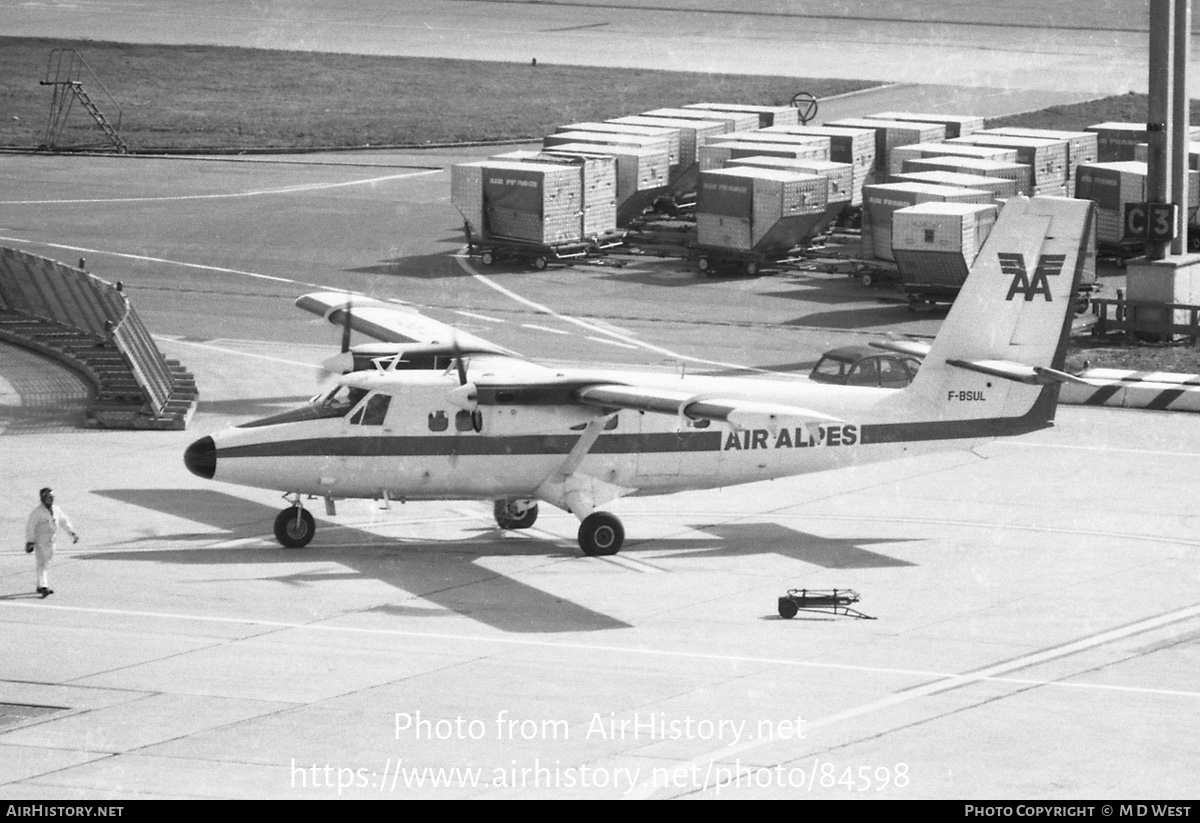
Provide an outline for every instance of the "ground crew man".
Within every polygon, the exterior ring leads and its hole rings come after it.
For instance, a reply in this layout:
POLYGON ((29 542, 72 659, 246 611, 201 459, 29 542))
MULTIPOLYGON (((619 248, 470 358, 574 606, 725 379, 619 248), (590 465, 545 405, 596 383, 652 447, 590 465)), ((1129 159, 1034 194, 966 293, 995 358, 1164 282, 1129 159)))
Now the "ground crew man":
POLYGON ((74 542, 78 543, 79 537, 65 513, 58 507, 54 505, 54 496, 51 488, 42 488, 40 492, 40 503, 31 513, 27 521, 26 534, 26 553, 36 552, 37 572, 37 592, 43 599, 54 592, 48 586, 48 568, 56 546, 56 537, 60 528, 71 534, 74 542))

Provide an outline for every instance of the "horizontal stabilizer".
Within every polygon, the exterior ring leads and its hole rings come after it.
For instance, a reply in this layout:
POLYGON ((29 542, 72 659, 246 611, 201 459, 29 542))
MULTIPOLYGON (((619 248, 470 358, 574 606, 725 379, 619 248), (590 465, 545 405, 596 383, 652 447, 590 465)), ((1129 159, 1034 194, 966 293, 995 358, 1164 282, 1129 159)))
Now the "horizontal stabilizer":
POLYGON ((970 361, 951 359, 946 361, 949 365, 1028 385, 1044 385, 1069 382, 1086 384, 1086 381, 1068 373, 1045 367, 1033 367, 1009 361, 993 360, 970 361))
POLYGON ((897 353, 919 357, 923 357, 928 354, 931 344, 912 340, 888 340, 884 341, 870 341, 869 345, 873 347, 897 353))

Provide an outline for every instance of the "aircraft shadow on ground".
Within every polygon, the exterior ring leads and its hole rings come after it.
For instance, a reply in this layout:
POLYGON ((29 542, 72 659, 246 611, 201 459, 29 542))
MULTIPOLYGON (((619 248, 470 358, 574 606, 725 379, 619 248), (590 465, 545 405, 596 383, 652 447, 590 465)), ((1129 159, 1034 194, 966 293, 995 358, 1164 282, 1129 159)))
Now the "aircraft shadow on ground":
POLYGON ((811 280, 792 288, 760 292, 761 296, 831 305, 852 304, 859 308, 865 302, 875 302, 894 310, 906 306, 906 301, 901 295, 884 291, 877 291, 864 288, 853 283, 837 286, 827 281, 811 280))
MULTIPOLYGON (((709 540, 695 541, 687 551, 672 557, 741 557, 757 554, 774 553, 825 569, 861 569, 906 567, 918 564, 866 549, 862 545, 877 543, 918 542, 914 541, 898 541, 893 538, 880 539, 862 538, 831 538, 800 531, 775 523, 747 523, 697 526, 692 527, 697 531, 720 538, 721 542, 715 545, 709 540)), ((671 541, 670 548, 677 549, 687 541, 671 541)))
MULTIPOLYGON (((317 585, 335 578, 374 579, 396 587, 439 607, 504 631, 518 633, 579 632, 629 628, 629 624, 512 579, 479 565, 476 560, 491 553, 470 545, 421 542, 391 541, 378 535, 350 527, 320 528, 314 545, 303 549, 284 549, 273 544, 272 524, 279 510, 216 491, 176 489, 111 489, 94 491, 96 495, 226 530, 228 540, 259 537, 272 542, 270 548, 196 549, 192 551, 114 551, 87 555, 89 561, 113 560, 185 565, 278 564, 283 567, 331 560, 351 569, 343 575, 304 571, 263 578, 289 585, 317 585)), ((522 541, 514 552, 516 541, 496 541, 497 554, 554 555, 562 548, 537 540, 522 541)), ((444 611, 392 605, 379 606, 377 611, 402 616, 440 616, 444 611)), ((215 535, 182 533, 141 540, 213 540, 215 535)))
POLYGON ((381 261, 375 265, 344 270, 349 273, 378 275, 427 279, 464 276, 464 272, 452 256, 445 253, 439 253, 395 258, 381 261))
POLYGON ((841 311, 818 312, 783 322, 779 325, 806 328, 857 329, 878 328, 882 336, 887 327, 923 321, 933 317, 940 319, 945 317, 945 310, 937 310, 926 312, 910 312, 900 305, 886 305, 870 308, 860 308, 841 311))

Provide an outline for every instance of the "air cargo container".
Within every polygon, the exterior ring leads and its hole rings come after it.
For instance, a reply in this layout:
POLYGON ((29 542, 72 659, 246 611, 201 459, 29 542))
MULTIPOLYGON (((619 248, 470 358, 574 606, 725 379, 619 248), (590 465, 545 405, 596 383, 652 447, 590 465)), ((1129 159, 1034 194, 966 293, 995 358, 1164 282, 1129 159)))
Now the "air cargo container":
POLYGON ((1124 243, 1124 208, 1126 204, 1144 202, 1147 167, 1146 163, 1130 160, 1103 163, 1085 164, 1079 167, 1076 194, 1077 199, 1091 200, 1097 205, 1096 221, 1098 242, 1104 246, 1116 246, 1124 243))
POLYGON ((1008 148, 1017 150, 1017 162, 1030 166, 1030 195, 1066 196, 1066 188, 1068 164, 1068 146, 1065 140, 1010 136, 979 132, 966 137, 954 139, 948 143, 1008 148))
POLYGON ((905 122, 935 123, 944 126, 946 139, 965 136, 983 129, 985 124, 984 118, 980 116, 966 115, 955 115, 903 112, 882 112, 868 115, 869 118, 876 120, 889 120, 905 122))
POLYGON ((701 172, 697 197, 697 233, 699 266, 703 271, 725 262, 737 262, 745 265, 748 273, 756 272, 758 264, 785 253, 808 239, 825 212, 827 183, 822 176, 774 169, 742 167, 701 172))
POLYGON ((545 151, 549 153, 591 155, 596 154, 612 156, 616 162, 617 186, 617 226, 624 226, 667 191, 669 176, 668 156, 666 150, 588 143, 563 143, 545 151))
MULTIPOLYGON (((896 173, 900 173, 908 160, 936 157, 971 157, 1013 163, 1018 162, 1016 148, 1004 148, 989 146, 977 146, 958 143, 938 142, 932 143, 916 144, 896 147, 892 153, 892 161, 895 165, 896 173)), ((1029 186, 1029 170, 1025 168, 1023 181, 1018 188, 1029 186)), ((1027 190, 1020 192, 1027 195, 1027 190)))
POLYGON ((902 174, 927 171, 947 171, 965 174, 1000 178, 1011 181, 1014 193, 1021 195, 1028 186, 1029 172, 1028 167, 1023 164, 997 161, 983 158, 946 155, 904 160, 902 174))
POLYGON ((750 167, 773 168, 812 174, 818 174, 826 178, 829 185, 827 196, 830 206, 839 210, 852 203, 853 167, 848 164, 822 160, 803 159, 765 156, 751 156, 731 159, 726 161, 726 168, 739 167, 750 167))
POLYGON ((729 122, 699 119, 692 120, 639 116, 618 117, 607 121, 611 123, 674 129, 678 132, 680 140, 680 164, 684 166, 697 162, 697 147, 703 145, 709 137, 729 133, 729 122))
POLYGON ((810 239, 826 230, 839 219, 850 205, 851 167, 847 164, 840 164, 829 161, 771 157, 760 157, 729 159, 726 168, 765 168, 795 173, 819 175, 825 179, 827 184, 825 209, 823 214, 808 230, 810 239))
POLYGON ((862 186, 875 182, 874 173, 876 162, 875 131, 868 129, 799 125, 797 126, 777 126, 764 130, 804 135, 808 134, 830 138, 830 152, 829 159, 834 162, 850 164, 853 170, 851 206, 861 206, 862 186))
POLYGON ((1074 186, 1076 178, 1076 168, 1081 164, 1099 162, 1098 134, 1091 132, 1070 131, 1016 127, 1001 127, 985 130, 989 133, 1003 135, 1059 140, 1065 140, 1068 148, 1067 167, 1067 196, 1074 196, 1074 186))
POLYGON ((623 133, 612 131, 566 131, 548 135, 542 139, 543 147, 547 149, 569 143, 583 143, 622 147, 630 147, 660 151, 667 157, 668 168, 672 165, 671 154, 671 140, 665 135, 651 136, 623 133))
POLYGON ((579 168, 560 164, 523 162, 506 160, 487 160, 452 167, 451 202, 461 211, 473 235, 481 238, 511 240, 544 245, 578 242, 581 238, 581 173, 579 168))
POLYGON ((617 180, 616 159, 610 155, 598 154, 570 154, 535 151, 516 151, 494 155, 491 159, 524 162, 565 164, 579 168, 582 178, 582 194, 581 235, 585 238, 601 238, 616 232, 617 224, 617 180))
POLYGON ((903 289, 912 304, 920 302, 950 302, 957 295, 997 218, 997 206, 956 202, 926 202, 896 210, 892 215, 892 246, 903 289))
MULTIPOLYGON (((682 162, 680 133, 677 129, 666 129, 659 127, 638 126, 627 124, 618 124, 598 122, 586 122, 560 126, 555 129, 556 134, 576 132, 597 132, 609 134, 624 134, 666 141, 668 149, 669 164, 674 168, 682 162)), ((654 145, 652 142, 644 145, 654 145)))
POLYGON ((700 111, 696 109, 680 108, 662 108, 639 113, 643 116, 664 117, 676 119, 701 119, 713 121, 721 121, 727 123, 730 132, 749 131, 759 128, 759 118, 757 114, 751 113, 708 110, 700 111))
POLYGON ((798 109, 789 105, 770 106, 764 105, 709 103, 686 104, 684 108, 705 111, 723 112, 741 114, 755 114, 758 118, 758 127, 762 128, 779 125, 793 125, 798 124, 798 109))
POLYGON ((1145 123, 1107 122, 1086 126, 1084 131, 1097 133, 1097 162, 1102 163, 1132 161, 1135 157, 1135 148, 1138 143, 1148 142, 1148 131, 1145 123))
POLYGON ((928 170, 903 173, 894 177, 894 182, 918 182, 987 190, 992 192, 995 199, 1004 199, 1017 195, 1016 180, 941 170, 928 170))
POLYGON ((727 160, 741 157, 756 156, 766 156, 789 157, 800 159, 828 160, 828 148, 819 144, 798 144, 754 142, 732 139, 725 141, 708 144, 699 148, 699 166, 701 171, 723 168, 727 160))
POLYGON ((945 139, 945 126, 934 123, 925 123, 888 120, 875 120, 868 118, 845 118, 825 124, 829 126, 872 129, 876 134, 876 170, 879 175, 887 175, 899 171, 899 164, 893 170, 891 156, 893 148, 917 144, 940 142, 945 139))
POLYGON ((902 208, 928 202, 954 202, 991 205, 993 198, 991 191, 976 189, 966 189, 922 183, 891 183, 864 186, 863 198, 862 253, 864 257, 894 260, 892 249, 892 220, 894 212, 902 208))
POLYGON ((767 130, 756 130, 749 132, 741 132, 710 139, 707 143, 756 143, 779 144, 789 146, 796 146, 815 147, 819 149, 818 159, 829 160, 831 142, 828 137, 815 135, 805 135, 767 130))

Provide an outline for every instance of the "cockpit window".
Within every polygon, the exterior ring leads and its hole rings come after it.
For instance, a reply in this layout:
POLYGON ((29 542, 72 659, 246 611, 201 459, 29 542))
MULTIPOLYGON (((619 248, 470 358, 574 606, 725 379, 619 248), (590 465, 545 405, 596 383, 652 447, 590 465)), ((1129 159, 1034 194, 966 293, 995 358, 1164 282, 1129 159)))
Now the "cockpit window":
POLYGON ((333 388, 313 401, 313 407, 317 410, 317 417, 343 417, 351 411, 367 393, 365 389, 341 385, 333 388))

